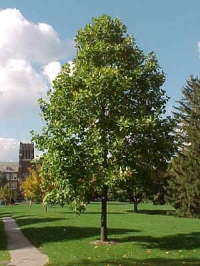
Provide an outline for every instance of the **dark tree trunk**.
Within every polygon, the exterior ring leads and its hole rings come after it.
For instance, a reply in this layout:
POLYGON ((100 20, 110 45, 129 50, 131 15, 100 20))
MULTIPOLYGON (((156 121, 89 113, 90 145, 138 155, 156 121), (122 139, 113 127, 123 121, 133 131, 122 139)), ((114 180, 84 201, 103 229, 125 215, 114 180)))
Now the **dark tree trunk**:
POLYGON ((101 241, 107 241, 107 186, 104 186, 102 194, 101 209, 101 241))
MULTIPOLYGON (((105 185, 104 184, 102 191, 101 211, 101 241, 107 241, 107 201, 108 187, 105 185)), ((108 137, 107 130, 107 122, 106 124, 107 114, 106 108, 107 106, 107 102, 105 102, 105 103, 102 107, 101 119, 103 127, 102 136, 102 145, 104 150, 103 159, 103 167, 106 171, 108 168, 108 164, 107 160, 108 158, 108 154, 107 135, 108 137)))
POLYGON ((134 212, 137 213, 138 211, 138 203, 136 198, 133 202, 134 208, 134 212))

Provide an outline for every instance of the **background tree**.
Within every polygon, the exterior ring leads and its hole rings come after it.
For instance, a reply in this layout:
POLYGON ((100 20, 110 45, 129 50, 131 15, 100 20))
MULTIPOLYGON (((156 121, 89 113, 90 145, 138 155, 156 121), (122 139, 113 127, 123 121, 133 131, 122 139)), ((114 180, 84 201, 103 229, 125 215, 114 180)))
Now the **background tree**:
MULTIPOLYGON (((102 197, 101 207, 101 241, 107 240, 107 197, 108 189, 116 180, 124 178, 124 172, 130 171, 135 173, 135 160, 142 166, 139 162, 141 159, 140 144, 143 140, 151 149, 146 154, 151 156, 159 138, 155 138, 153 130, 161 131, 160 140, 170 137, 166 125, 169 121, 168 117, 164 121, 160 118, 165 112, 165 105, 168 99, 161 87, 165 79, 163 72, 161 71, 153 52, 146 56, 137 46, 133 37, 127 34, 126 26, 118 19, 112 19, 106 15, 97 18, 93 18, 92 23, 79 30, 75 40, 76 42, 77 53, 74 63, 75 67, 71 76, 69 64, 65 65, 53 84, 53 89, 48 92, 49 101, 40 100, 40 107, 46 124, 41 135, 33 132, 33 138, 38 148, 44 152, 42 168, 43 176, 52 176, 53 190, 46 194, 46 202, 61 203, 68 201, 74 202, 75 198, 79 202, 84 201, 86 192, 94 183, 102 197), (145 131, 145 139, 142 137, 145 131)), ((158 156, 162 162, 167 154, 162 155, 161 150, 158 156)), ((141 170, 137 181, 141 175, 141 170)))
POLYGON ((6 204, 11 204, 14 199, 14 194, 13 190, 12 190, 6 185, 0 189, 0 200, 1 200, 6 204))
POLYGON ((124 146, 124 159, 128 169, 127 174, 120 182, 121 186, 128 196, 129 200, 133 203, 134 207, 134 212, 137 212, 137 207, 139 202, 144 198, 153 198, 154 195, 160 192, 160 189, 162 189, 166 181, 164 175, 167 169, 169 160, 170 160, 174 150, 173 135, 169 133, 173 131, 173 121, 169 118, 156 117, 157 115, 155 110, 153 116, 154 120, 151 124, 143 125, 140 129, 136 134, 132 134, 124 146))
POLYGON ((6 177, 0 170, 0 188, 3 188, 6 184, 7 182, 6 177))
POLYGON ((113 189, 113 198, 124 201, 128 201, 133 204, 133 211, 136 212, 138 211, 138 204, 143 201, 151 200, 155 205, 160 204, 162 205, 166 203, 166 195, 167 193, 165 188, 167 185, 166 170, 167 172, 168 163, 167 160, 164 164, 165 166, 163 170, 149 168, 149 170, 144 168, 143 171, 141 168, 139 172, 133 173, 129 171, 125 177, 116 183, 113 189))
MULTIPOLYGON (((36 165, 35 167, 29 167, 28 170, 29 173, 27 177, 26 175, 25 181, 22 182, 22 188, 23 194, 25 197, 26 198, 37 202, 41 202, 42 200, 43 194, 41 178, 40 174, 40 165, 36 165)), ((31 204, 30 205, 31 207, 31 204)))
POLYGON ((177 209, 178 214, 182 216, 196 216, 200 209, 200 80, 191 76, 183 88, 182 93, 183 94, 182 99, 178 101, 179 105, 176 109, 175 116, 177 126, 175 129, 176 140, 178 145, 178 149, 175 156, 172 161, 169 173, 171 177, 170 179, 168 191, 170 200, 177 209))

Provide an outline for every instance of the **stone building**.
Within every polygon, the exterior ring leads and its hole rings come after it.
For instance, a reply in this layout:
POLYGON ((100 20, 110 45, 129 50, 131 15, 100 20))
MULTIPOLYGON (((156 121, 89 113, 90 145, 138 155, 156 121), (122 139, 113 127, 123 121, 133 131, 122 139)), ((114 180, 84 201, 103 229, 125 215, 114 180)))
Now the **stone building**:
POLYGON ((34 158, 34 144, 26 143, 24 143, 20 142, 19 153, 19 158, 18 175, 18 191, 20 194, 21 190, 21 182, 25 180, 25 176, 29 175, 28 174, 28 169, 31 165, 31 162, 34 158))
POLYGON ((9 188, 13 190, 16 195, 17 195, 18 183, 18 166, 19 166, 18 162, 0 162, 0 187, 2 187, 7 184, 9 188))
POLYGON ((20 142, 19 151, 19 161, 17 162, 0 162, 0 187, 2 187, 7 184, 9 188, 13 190, 15 195, 20 195, 21 191, 21 182, 24 181, 25 177, 28 173, 28 169, 31 165, 31 160, 34 159, 34 144, 20 142))

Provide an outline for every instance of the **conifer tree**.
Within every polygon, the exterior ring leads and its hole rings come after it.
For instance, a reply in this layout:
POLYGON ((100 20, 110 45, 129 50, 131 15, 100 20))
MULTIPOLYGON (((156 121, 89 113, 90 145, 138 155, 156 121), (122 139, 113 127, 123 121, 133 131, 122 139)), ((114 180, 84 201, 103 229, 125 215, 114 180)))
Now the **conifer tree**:
POLYGON ((176 109, 175 116, 177 127, 176 125, 175 134, 178 148, 176 154, 172 161, 169 173, 171 177, 168 192, 170 197, 179 215, 189 217, 196 216, 200 208, 200 80, 191 76, 182 90, 182 99, 178 101, 179 105, 176 109))

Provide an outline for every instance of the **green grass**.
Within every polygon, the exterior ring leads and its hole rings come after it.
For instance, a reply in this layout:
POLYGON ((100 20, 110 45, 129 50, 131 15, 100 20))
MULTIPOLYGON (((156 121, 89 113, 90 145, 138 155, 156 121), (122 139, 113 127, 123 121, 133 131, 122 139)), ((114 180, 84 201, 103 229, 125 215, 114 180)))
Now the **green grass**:
POLYGON ((49 256, 51 266, 89 266, 116 266, 149 265, 156 266, 191 265, 200 265, 200 220, 196 219, 180 218, 166 215, 166 211, 170 210, 170 206, 154 206, 151 204, 139 204, 139 214, 132 213, 132 205, 125 203, 110 202, 108 206, 108 233, 110 238, 118 241, 119 243, 115 245, 93 245, 89 242, 99 239, 100 233, 100 203, 94 203, 89 204, 86 212, 77 217, 69 210, 68 206, 62 208, 57 206, 48 209, 48 213, 45 213, 42 206, 36 204, 30 209, 25 205, 1 207, 0 212, 0 216, 6 216, 10 215, 14 217, 24 233, 32 242, 36 246, 49 256))
POLYGON ((4 231, 4 226, 2 221, 0 219, 0 266, 7 265, 10 259, 9 252, 8 254, 7 248, 6 239, 4 231))

